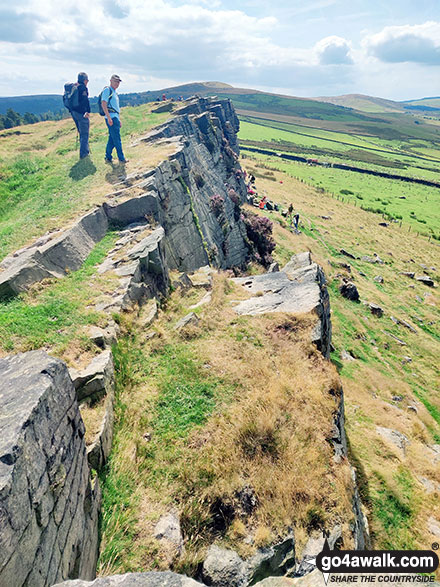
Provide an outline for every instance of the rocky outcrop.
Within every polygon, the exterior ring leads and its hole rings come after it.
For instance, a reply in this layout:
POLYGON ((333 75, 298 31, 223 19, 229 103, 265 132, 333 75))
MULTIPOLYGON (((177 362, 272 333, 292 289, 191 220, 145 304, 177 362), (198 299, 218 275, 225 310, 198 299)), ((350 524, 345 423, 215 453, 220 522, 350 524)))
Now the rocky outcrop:
POLYGON ((41 587, 72 577, 91 579, 95 576, 98 542, 98 512, 100 501, 99 486, 91 481, 84 440, 84 427, 79 411, 74 387, 65 364, 41 351, 35 351, 0 359, 0 377, 2 384, 0 395, 0 520, 0 586, 25 585, 41 587))
MULTIPOLYGON (((119 279, 119 285, 113 294, 108 296, 96 306, 97 310, 109 313, 127 310, 135 304, 141 305, 148 299, 164 297, 168 292, 169 282, 168 267, 165 253, 164 238, 164 231, 162 227, 158 227, 142 238, 126 251, 116 246, 113 255, 109 255, 98 269, 98 273, 103 274, 110 272, 116 274, 119 279)), ((124 245, 131 246, 130 234, 126 236, 128 240, 121 239, 124 245)))
POLYGON ((188 577, 171 572, 149 572, 145 573, 129 573, 122 575, 117 575, 99 578, 92 582, 84 581, 80 580, 68 581, 55 585, 54 587, 197 587, 202 585, 202 584, 188 577))
POLYGON ((112 354, 110 350, 106 350, 94 358, 87 367, 80 371, 74 369, 70 369, 70 374, 77 396, 78 401, 83 401, 94 402, 105 396, 114 394, 114 367, 112 354))
POLYGON ((32 284, 49 277, 61 277, 74 270, 79 268, 97 242, 101 240, 108 230, 108 219, 101 207, 84 216, 69 229, 54 235, 49 235, 40 239, 30 247, 16 252, 3 260, 0 266, 4 271, 0 272, 0 298, 11 297, 22 291, 26 290, 32 284))
POLYGON ((258 549, 255 555, 245 561, 234 551, 219 547, 215 545, 211 546, 202 567, 202 580, 208 585, 215 587, 246 587, 271 576, 293 576, 296 567, 295 554, 295 541, 292 533, 282 541, 269 547, 258 549))
MULTIPOLYGON (((178 111, 172 120, 140 139, 147 142, 165 140, 176 145, 174 154, 154 169, 139 173, 134 177, 127 177, 121 189, 111 194, 108 201, 80 219, 68 230, 46 235, 32 245, 9 256, 0 265, 0 298, 11 297, 29 288, 32 284, 49 277, 61 277, 79 268, 96 243, 103 238, 110 224, 121 227, 150 218, 163 227, 165 248, 168 255, 168 267, 188 271, 209 264, 222 268, 243 266, 248 256, 245 229, 240 217, 239 203, 245 200, 246 190, 238 160, 237 132, 240 124, 230 101, 200 98, 191 101, 178 111), (218 195, 222 205, 214 211, 211 199, 218 195), (130 191, 133 186, 136 194, 131 196, 130 191)), ((131 302, 143 293, 135 286, 128 296, 131 302)))
POLYGON ((155 169, 150 187, 154 186, 157 199, 157 208, 154 212, 156 220, 165 228, 168 259, 171 268, 190 271, 209 263, 220 268, 242 266, 248 257, 245 228, 240 218, 239 203, 245 201, 246 191, 237 157, 238 153, 237 133, 239 126, 238 120, 230 101, 226 99, 219 100, 202 98, 194 100, 176 112, 177 116, 169 122, 153 131, 141 140, 149 142, 154 141, 179 139, 175 154, 155 169), (214 214, 211 199, 215 195, 223 200, 214 214), (231 189, 238 199, 229 197, 231 189))
POLYGON ((311 261, 310 253, 306 252, 293 256, 289 262, 281 271, 268 273, 261 275, 238 278, 234 280, 255 296, 241 302, 235 307, 235 311, 239 314, 253 315, 274 312, 285 312, 295 314, 303 314, 311 312, 317 314, 317 321, 312 333, 312 338, 325 357, 329 357, 330 352, 331 334, 330 306, 325 277, 321 267, 311 261))

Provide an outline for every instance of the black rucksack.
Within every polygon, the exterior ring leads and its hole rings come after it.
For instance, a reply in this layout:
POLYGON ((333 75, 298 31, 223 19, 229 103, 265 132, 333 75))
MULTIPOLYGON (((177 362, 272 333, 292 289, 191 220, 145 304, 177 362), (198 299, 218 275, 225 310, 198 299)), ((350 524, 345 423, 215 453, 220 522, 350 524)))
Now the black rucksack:
POLYGON ((64 88, 63 101, 64 105, 70 112, 75 109, 79 106, 79 102, 78 83, 73 83, 72 82, 64 84, 64 88))
POLYGON ((111 86, 105 86, 101 92, 98 97, 98 110, 100 115, 102 116, 106 116, 106 115, 102 107, 102 95, 104 91, 108 88, 110 89, 110 93, 109 97, 107 101, 108 111, 111 112, 116 112, 109 104, 110 100, 113 96, 114 94, 112 89, 111 86))

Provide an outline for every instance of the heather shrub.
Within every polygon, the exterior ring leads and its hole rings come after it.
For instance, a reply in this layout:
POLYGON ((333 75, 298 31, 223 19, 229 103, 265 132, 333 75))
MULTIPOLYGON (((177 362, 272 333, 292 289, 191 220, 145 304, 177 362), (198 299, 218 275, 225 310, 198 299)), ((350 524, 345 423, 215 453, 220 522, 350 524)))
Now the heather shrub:
POLYGON ((223 212, 224 208, 224 198, 218 194, 216 194, 210 197, 210 206, 212 211, 215 215, 217 217, 223 212))
POLYGON ((267 268, 273 261, 271 254, 273 251, 276 245, 275 241, 272 236, 273 223, 269 218, 260 216, 248 211, 243 211, 242 218, 246 227, 247 235, 250 242, 252 255, 255 260, 267 268))
POLYGON ((230 188, 228 191, 228 195, 231 200, 235 205, 239 205, 240 199, 239 201, 239 197, 237 193, 234 189, 230 188))

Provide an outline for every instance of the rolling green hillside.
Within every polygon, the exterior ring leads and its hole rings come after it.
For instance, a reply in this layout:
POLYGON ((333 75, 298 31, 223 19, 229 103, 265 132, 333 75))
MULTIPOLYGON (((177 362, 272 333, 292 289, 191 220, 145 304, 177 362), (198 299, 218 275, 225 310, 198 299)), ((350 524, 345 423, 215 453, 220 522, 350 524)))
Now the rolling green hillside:
POLYGON ((359 94, 350 94, 346 95, 328 97, 328 96, 314 98, 315 100, 358 110, 370 113, 391 112, 403 112, 405 108, 401 103, 386 99, 359 94))

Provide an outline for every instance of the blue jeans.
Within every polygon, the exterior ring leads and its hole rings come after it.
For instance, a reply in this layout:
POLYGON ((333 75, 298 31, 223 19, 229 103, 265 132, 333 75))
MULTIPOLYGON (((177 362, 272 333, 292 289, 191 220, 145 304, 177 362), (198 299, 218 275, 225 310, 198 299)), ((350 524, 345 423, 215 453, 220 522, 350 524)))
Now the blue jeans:
POLYGON ((120 127, 121 127, 119 118, 113 117, 112 119, 113 123, 111 127, 108 123, 107 118, 105 119, 109 133, 105 156, 107 160, 112 161, 112 152, 115 147, 119 161, 125 161, 125 157, 123 152, 122 147, 120 132, 120 127))
POLYGON ((71 111, 72 117, 76 125, 80 138, 80 158, 83 158, 89 155, 89 130, 90 124, 89 119, 84 117, 84 114, 79 113, 75 111, 71 111))

